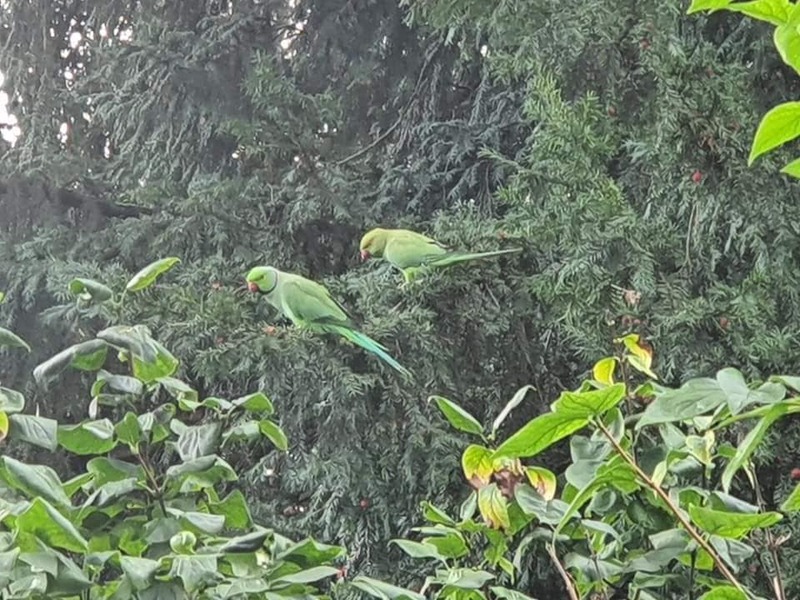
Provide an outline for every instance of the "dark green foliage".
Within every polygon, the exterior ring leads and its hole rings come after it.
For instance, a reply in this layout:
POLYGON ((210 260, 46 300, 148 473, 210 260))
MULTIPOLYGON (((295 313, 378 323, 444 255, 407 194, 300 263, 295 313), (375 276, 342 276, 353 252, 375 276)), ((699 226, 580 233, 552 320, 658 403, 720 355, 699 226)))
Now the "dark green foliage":
MULTIPOLYGON (((452 508, 458 489, 453 435, 424 399, 431 393, 456 396, 478 419, 493 415, 517 387, 532 383, 538 394, 518 409, 507 428, 536 415, 624 333, 636 330, 652 341, 658 374, 672 383, 732 364, 751 377, 798 370, 798 216, 793 184, 774 175, 782 152, 749 170, 745 160, 759 113, 779 99, 797 96, 797 79, 783 67, 760 26, 731 16, 685 17, 681 3, 437 0, 401 5, 395 0, 303 0, 296 2, 172 2, 53 2, 35 5, 12 0, 3 16, 16 27, 0 30, 0 63, 24 136, 0 158, 0 288, 8 293, 2 316, 38 350, 84 341, 89 324, 143 322, 153 325, 185 366, 184 376, 207 395, 238 393, 259 384, 273 393, 292 444, 286 459, 264 448, 246 483, 262 520, 349 546, 355 566, 377 573, 400 556, 385 543, 417 522, 418 501, 428 497, 452 508), (378 362, 334 339, 286 331, 264 334, 275 316, 242 289, 243 274, 254 264, 270 264, 320 280, 360 319, 364 329, 418 376, 416 385, 406 385, 378 362), (475 251, 520 244, 523 254, 431 275, 424 284, 401 293, 395 272, 356 262, 358 238, 375 225, 417 228, 457 247, 475 251), (180 256, 183 266, 163 279, 157 295, 142 291, 115 314, 79 313, 65 290, 75 276, 120 284, 157 256, 180 256), (70 30, 95 31, 83 54, 60 55, 70 30), (101 24, 132 26, 133 38, 99 41, 101 24), (72 127, 66 144, 54 134, 65 118, 72 127), (70 83, 56 75, 66 65, 80 70, 70 83), (295 39, 286 51, 279 43, 289 34, 295 39)), ((28 389, 45 414, 85 410, 79 379, 72 375, 55 396, 28 389)), ((15 361, 3 378, 19 382, 43 356, 35 351, 29 362, 15 361)))

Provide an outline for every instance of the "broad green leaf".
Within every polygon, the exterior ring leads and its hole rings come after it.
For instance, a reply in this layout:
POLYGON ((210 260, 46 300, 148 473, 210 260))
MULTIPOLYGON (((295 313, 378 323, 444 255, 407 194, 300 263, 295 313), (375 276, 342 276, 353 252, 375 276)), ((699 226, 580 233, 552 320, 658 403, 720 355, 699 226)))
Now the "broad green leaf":
POLYGON ((46 597, 45 592, 47 591, 48 577, 46 573, 40 572, 29 576, 21 577, 16 579, 9 585, 8 590, 9 595, 6 597, 10 600, 26 600, 30 598, 35 598, 46 597))
POLYGON ((94 280, 81 278, 75 278, 69 284, 69 291, 83 301, 93 301, 97 303, 105 302, 113 297, 113 291, 105 285, 94 280))
POLYGON ((714 458, 713 451, 715 443, 715 436, 713 430, 708 430, 703 436, 689 435, 685 437, 686 446, 692 456, 694 456, 702 465, 710 466, 714 458))
POLYGON ((743 2, 735 2, 731 0, 693 0, 691 5, 687 12, 689 14, 705 10, 713 11, 723 9, 744 14, 750 17, 768 22, 777 26, 787 22, 792 6, 788 0, 754 0, 743 2))
POLYGON ((613 562, 595 557, 585 556, 575 552, 570 552, 564 558, 564 567, 567 569, 573 569, 579 571, 584 577, 590 581, 601 581, 610 579, 623 572, 623 565, 615 561, 613 562))
POLYGON ((216 556, 208 555, 180 555, 174 557, 171 569, 168 575, 171 578, 180 578, 186 591, 194 597, 202 587, 215 581, 218 577, 217 570, 217 560, 216 556))
POLYGON ((141 558, 128 556, 122 556, 120 559, 120 566, 123 572, 128 578, 135 590, 143 590, 150 586, 154 576, 158 570, 161 563, 158 561, 145 558, 141 558))
POLYGON ((43 498, 35 498, 26 510, 17 516, 16 525, 20 531, 34 535, 51 546, 63 549, 71 552, 84 553, 88 548, 88 543, 71 523, 57 510, 43 498))
POLYGON ((188 427, 180 433, 176 444, 181 460, 186 461, 195 459, 200 457, 214 454, 217 450, 219 446, 221 430, 222 425, 220 421, 214 421, 200 425, 188 427))
POLYGON ((478 507, 480 512, 484 519, 490 527, 500 529, 506 530, 510 528, 510 521, 508 511, 508 502, 498 487, 494 482, 483 487, 478 490, 478 507))
POLYGON ((728 511, 714 510, 695 505, 689 505, 688 511, 693 522, 706 532, 726 538, 739 539, 754 529, 770 527, 782 519, 782 514, 775 512, 768 512, 756 514, 738 513, 728 511))
POLYGON ((504 457, 515 458, 531 457, 536 455, 555 443, 586 426, 589 421, 589 417, 577 417, 573 415, 552 412, 543 414, 529 422, 510 437, 495 450, 494 458, 504 457))
POLYGON ((747 434, 737 449, 735 455, 727 464, 721 477, 721 482, 724 490, 728 492, 734 476, 738 470, 747 463, 763 439, 769 427, 789 410, 789 405, 785 403, 781 403, 773 406, 768 411, 747 434))
POLYGON ((201 457, 188 461, 182 464, 169 467, 166 472, 166 482, 174 493, 184 494, 215 486, 224 481, 234 481, 238 478, 235 472, 226 461, 215 455, 201 457))
POLYGON ((197 402, 198 398, 198 393, 185 383, 178 379, 167 376, 157 378, 156 381, 160 384, 178 401, 184 401, 197 402))
POLYGON ((104 340, 94 339, 74 345, 62 351, 36 367, 33 372, 34 379, 41 384, 55 377, 69 366, 82 370, 97 370, 105 363, 108 347, 104 340))
POLYGON ((483 427, 477 419, 455 403, 447 399, 440 396, 431 396, 428 401, 434 400, 440 410, 451 425, 457 429, 464 432, 479 435, 483 435, 483 427))
POLYGON ((101 369, 97 372, 95 384, 94 382, 91 392, 94 397, 107 387, 119 393, 128 394, 136 396, 140 395, 143 390, 143 385, 141 381, 133 377, 122 375, 113 374, 101 369))
POLYGON ((780 507, 780 511, 786 513, 795 512, 800 511, 800 484, 798 484, 791 493, 781 505, 780 507))
POLYGON ((2 387, 0 387, 0 410, 9 414, 21 412, 24 408, 25 404, 24 396, 18 391, 2 387))
POLYGON ((425 518, 428 522, 451 526, 455 526, 455 521, 449 517, 446 512, 430 503, 429 501, 421 501, 421 507, 425 518))
POLYGON ((194 550, 197 542, 197 537, 193 532, 186 530, 181 530, 171 537, 169 542, 171 550, 178 554, 194 554, 194 550))
POLYGON ((799 158, 792 161, 782 168, 780 172, 788 175, 795 178, 800 178, 800 158, 799 158))
POLYGON ((230 529, 238 529, 243 530, 248 528, 252 523, 252 519, 246 499, 240 490, 234 490, 222 500, 217 502, 209 500, 208 507, 211 513, 224 516, 225 520, 225 526, 230 529))
POLYGON ((267 419, 264 419, 259 422, 259 426, 261 433, 269 439, 275 446, 278 450, 286 452, 288 448, 288 440, 282 429, 275 423, 267 419))
POLYGON ((276 559, 285 560, 305 568, 328 563, 338 558, 345 556, 345 551, 344 547, 324 544, 317 542, 311 538, 307 538, 295 543, 279 534, 271 532, 275 542, 273 549, 276 559))
POLYGON ((709 542, 712 546, 720 555, 727 564, 736 571, 743 567, 746 561, 752 557, 755 551, 754 548, 742 542, 732 539, 728 539, 713 535, 709 537, 709 542))
POLYGON ((142 439, 142 433, 137 416, 131 412, 127 412, 121 421, 115 425, 115 430, 119 441, 128 445, 133 453, 138 453, 138 446, 142 439))
POLYGON ((446 558, 459 558, 469 554, 469 549, 463 537, 456 531, 444 535, 440 535, 430 536, 423 539, 423 543, 432 545, 438 550, 440 554, 446 558))
POLYGON ((144 485, 139 477, 131 477, 122 480, 109 482, 97 487, 96 492, 88 499, 84 506, 88 505, 91 499, 97 507, 105 507, 120 498, 126 497, 135 491, 143 489, 144 485))
POLYGON ((625 387, 621 382, 602 389, 582 392, 563 392, 559 398, 551 407, 553 412, 568 415, 572 417, 580 417, 589 419, 604 414, 616 406, 624 399, 625 387))
POLYGON ((95 421, 88 421, 77 425, 63 426, 58 426, 58 443, 68 451, 78 455, 105 454, 116 446, 116 440, 114 440, 114 427, 110 420, 104 419, 95 421))
POLYGON ((259 527, 254 531, 230 539, 218 549, 220 554, 230 553, 253 552, 262 548, 268 538, 272 536, 272 532, 268 530, 259 527))
POLYGON ((9 419, 7 413, 0 411, 0 442, 2 442, 7 436, 9 428, 9 419))
POLYGON ((264 413, 264 416, 269 416, 274 414, 274 408, 270 399, 262 392, 256 392, 231 401, 233 407, 239 407, 251 412, 264 413))
POLYGON ((9 330, 4 328, 0 327, 0 347, 4 346, 11 347, 16 347, 24 349, 29 352, 31 351, 30 346, 21 338, 9 330))
POLYGON ((544 524, 555 525, 559 523, 569 509, 569 505, 561 500, 555 499, 548 501, 543 497, 533 488, 527 485, 522 484, 515 486, 514 495, 515 499, 523 512, 534 517, 544 524))
POLYGON ((596 363, 593 368, 593 376, 595 380, 605 385, 609 386, 614 384, 614 372, 619 362, 617 358, 613 357, 606 357, 596 363))
POLYGON ((436 574, 430 581, 449 587, 453 587, 470 590, 479 590, 496 576, 486 571, 467 568, 450 568, 445 570, 437 570, 436 574))
MULTIPOLYGON (((748 160, 748 165, 752 164, 758 157, 796 138, 800 133, 800 102, 794 101, 780 104, 766 113, 757 129, 748 160)), ((788 62, 786 54, 796 57, 795 60, 800 57, 800 46, 797 45, 800 40, 800 34, 792 28, 783 25, 775 31, 776 43, 785 61, 797 69, 796 65, 788 62), (784 34, 778 33, 784 30, 786 28, 784 34)))
POLYGON ((636 426, 637 429, 653 424, 670 423, 688 420, 713 410, 726 403, 727 397, 716 380, 708 378, 696 378, 688 381, 678 389, 670 389, 656 396, 655 400, 648 405, 636 426))
POLYGON ((402 588, 374 579, 365 576, 359 575, 350 582, 351 586, 367 594, 380 600, 425 600, 425 596, 415 591, 402 588))
POLYGON ((17 547, 0 553, 0 589, 4 588, 9 584, 15 564, 20 553, 20 549, 17 547))
POLYGON ((225 443, 243 441, 250 442, 258 438, 261 434, 259 421, 251 420, 240 423, 224 432, 222 436, 225 443))
POLYGON ((728 406, 732 415, 737 415, 745 408, 754 403, 763 404, 772 404, 782 399, 786 392, 780 386, 769 382, 762 385, 757 389, 749 389, 740 371, 732 368, 726 368, 718 372, 716 378, 721 390, 725 393, 728 406))
POLYGON ((529 391, 534 390, 533 386, 527 385, 518 390, 509 402, 505 406, 493 423, 492 426, 492 435, 495 435, 497 431, 506 418, 507 418, 511 411, 521 403, 529 391))
POLYGON ((152 345, 156 352, 154 360, 147 360, 136 355, 133 356, 133 371, 135 376, 146 383, 151 383, 161 378, 169 376, 175 373, 179 365, 178 359, 157 341, 153 340, 152 345))
POLYGON ((145 473, 140 465, 128 463, 114 458, 98 457, 89 460, 86 466, 87 471, 93 475, 95 486, 98 487, 110 482, 117 481, 133 477, 140 481, 144 481, 145 473))
POLYGON ((471 480, 476 476, 482 483, 488 483, 493 472, 492 451, 482 446, 471 444, 463 452, 461 461, 464 474, 467 480, 471 480))
POLYGON ((22 441, 53 451, 57 449, 57 421, 48 418, 18 413, 10 415, 9 438, 18 441, 22 441))
POLYGON ((218 534, 223 530, 225 523, 225 516, 193 511, 185 511, 174 508, 167 508, 167 513, 179 519, 182 526, 187 528, 187 530, 201 534, 209 534, 214 535, 218 534))
POLYGON ((339 570, 330 566, 318 566, 309 569, 303 570, 287 575, 282 575, 275 579, 275 583, 307 584, 316 582, 326 578, 334 576, 338 574, 339 570))
POLYGON ((536 600, 536 599, 521 592, 503 587, 493 586, 489 588, 495 597, 501 600, 536 600))
POLYGON ((712 588, 699 597, 698 600, 748 600, 748 597, 745 593, 730 585, 720 585, 712 588))
POLYGON ((43 465, 32 465, 18 461, 8 456, 0 457, 0 464, 2 468, 0 475, 14 488, 24 492, 30 497, 40 496, 56 505, 65 507, 72 506, 62 487, 62 484, 57 474, 51 467, 43 465))
POLYGON ((161 275, 169 270, 181 261, 176 257, 170 257, 155 261, 141 270, 127 283, 126 288, 127 292, 136 292, 150 287, 157 279, 161 275))
POLYGON ((445 562, 445 558, 441 555, 436 547, 430 544, 417 542, 403 539, 393 539, 390 543, 396 544, 405 553, 413 558, 432 558, 445 562))

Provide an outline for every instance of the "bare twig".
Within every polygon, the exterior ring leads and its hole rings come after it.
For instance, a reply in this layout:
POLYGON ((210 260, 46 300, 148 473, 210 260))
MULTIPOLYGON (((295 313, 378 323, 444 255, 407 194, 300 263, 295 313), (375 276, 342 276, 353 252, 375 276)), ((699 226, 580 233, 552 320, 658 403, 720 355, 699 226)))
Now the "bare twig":
POLYGON ((575 589, 574 582, 561 563, 555 551, 555 547, 551 544, 547 544, 547 549, 552 561, 562 578, 566 587, 570 600, 580 600, 580 597, 575 589))
MULTIPOLYGON (((765 531, 767 546, 773 561, 775 573, 773 583, 776 595, 776 600, 786 600, 778 553, 778 545, 773 534, 768 527, 765 531)), ((752 468, 750 471, 752 476, 752 480, 758 506, 761 511, 765 510, 765 504, 757 476, 756 469, 752 468)))
POLYGON ((430 54, 423 65, 411 96, 395 122, 382 134, 370 144, 350 155, 336 162, 335 165, 340 166, 357 158, 365 154, 378 145, 392 134, 399 126, 411 107, 420 90, 424 75, 435 57, 443 46, 440 42, 430 54))

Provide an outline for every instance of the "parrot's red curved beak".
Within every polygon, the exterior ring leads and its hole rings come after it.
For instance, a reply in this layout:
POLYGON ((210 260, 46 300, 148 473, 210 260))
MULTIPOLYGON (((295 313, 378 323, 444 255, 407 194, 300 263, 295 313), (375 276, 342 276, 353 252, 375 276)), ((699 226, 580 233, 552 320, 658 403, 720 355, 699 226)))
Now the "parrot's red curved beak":
POLYGON ((360 253, 361 260, 364 261, 368 260, 370 257, 370 253, 366 250, 361 250, 360 253))
POLYGON ((249 291, 254 293, 259 291, 259 289, 258 285, 254 282, 249 282, 247 287, 249 291))

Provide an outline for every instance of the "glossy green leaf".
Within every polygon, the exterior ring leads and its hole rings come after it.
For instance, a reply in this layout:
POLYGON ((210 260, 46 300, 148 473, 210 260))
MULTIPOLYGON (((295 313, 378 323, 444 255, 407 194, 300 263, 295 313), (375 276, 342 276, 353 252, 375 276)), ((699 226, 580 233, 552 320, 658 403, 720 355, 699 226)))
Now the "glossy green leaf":
POLYGON ((782 514, 775 512, 768 512, 756 514, 740 513, 710 509, 695 505, 689 505, 688 511, 693 523, 706 532, 726 538, 738 539, 748 534, 751 530, 769 527, 782 520, 782 514))
POLYGON ((9 439, 26 442, 54 452, 57 447, 57 421, 48 418, 25 414, 17 413, 9 416, 9 439))
POLYGON ((143 558, 128 556, 122 556, 120 559, 120 566, 123 572, 128 578, 135 590, 143 590, 150 586, 153 579, 161 564, 159 561, 143 558))
POLYGON ((498 447, 494 454, 495 458, 503 457, 516 458, 530 457, 536 455, 555 443, 586 426, 589 421, 589 417, 577 417, 570 414, 552 412, 543 414, 529 422, 498 447))
POLYGON ((478 490, 478 507, 481 514, 489 526, 494 528, 506 530, 510 528, 510 520, 508 510, 508 502, 498 487, 496 483, 492 483, 483 487, 478 490))
POLYGON ((109 482, 118 481, 132 477, 143 482, 144 478, 144 471, 140 465, 126 462, 117 459, 104 457, 99 457, 89 460, 86 466, 87 471, 94 476, 95 486, 99 487, 109 482))
POLYGON ((58 443, 67 450, 78 455, 106 454, 117 445, 114 436, 114 427, 110 420, 103 419, 95 421, 88 421, 80 424, 58 427, 58 443))
POLYGON ((66 507, 71 506, 69 499, 62 488, 62 484, 57 474, 51 467, 43 465, 33 465, 21 462, 8 456, 0 457, 0 475, 14 488, 24 492, 31 498, 39 496, 58 506, 66 507))
POLYGON ((529 392, 534 390, 533 386, 527 385, 518 390, 511 399, 504 407, 492 424, 492 435, 494 435, 513 409, 517 407, 524 399, 529 392))
POLYGON ((350 582, 351 586, 371 596, 380 600, 425 600, 425 596, 415 591, 398 587, 382 581, 359 575, 350 582))
POLYGON ((210 555, 180 555, 174 557, 171 569, 167 576, 171 578, 178 578, 182 581, 184 589, 193 596, 204 586, 215 581, 217 577, 217 560, 216 556, 210 555))
POLYGON ((263 413, 263 416, 269 416, 274 414, 274 406, 270 399, 262 392, 258 392, 235 399, 231 403, 233 407, 242 408, 250 412, 263 413))
POLYGON ((198 398, 198 393, 183 381, 172 377, 167 376, 157 378, 156 381, 160 384, 177 400, 182 401, 197 402, 198 398))
POLYGON ((697 600, 748 600, 748 597, 745 593, 730 585, 720 585, 712 588, 700 596, 697 600))
POLYGON ((188 427, 180 433, 176 444, 181 460, 186 461, 195 459, 200 457, 214 454, 218 449, 220 440, 222 423, 218 421, 213 421, 201 425, 188 427))
POLYGON ((738 470, 744 466, 756 450, 763 439, 770 426, 782 416, 786 414, 790 408, 788 404, 782 403, 772 406, 768 411, 756 424, 748 433, 739 445, 734 456, 727 464, 721 477, 721 481, 724 491, 729 491, 734 476, 738 470))
POLYGON ((799 158, 792 161, 783 167, 780 172, 788 175, 795 178, 800 178, 800 158, 799 158))
POLYGON ((798 484, 780 506, 780 511, 783 512, 788 513, 800 511, 800 484, 798 484))
MULTIPOLYGON (((766 113, 757 129, 748 160, 748 164, 752 164, 758 157, 794 139, 800 135, 800 102, 794 101, 778 105, 766 113)), ((800 34, 787 27, 785 37, 778 47, 782 49, 782 55, 794 62, 794 57, 800 59, 800 34)), ((779 32, 784 29, 779 27, 776 31, 776 44, 779 43, 779 32)))
POLYGON ((452 401, 440 396, 431 396, 428 401, 434 400, 440 410, 451 425, 461 431, 472 434, 479 435, 483 435, 483 428, 479 421, 465 410, 452 401))
POLYGON ((24 408, 25 404, 24 396, 18 391, 2 387, 0 387, 0 411, 10 414, 21 412, 24 408))
POLYGON ((115 425, 115 430, 119 441, 126 444, 131 448, 134 453, 138 452, 138 446, 142 439, 142 431, 137 416, 131 412, 127 412, 121 421, 115 425))
POLYGON ((225 524, 226 528, 243 530, 248 528, 252 523, 252 519, 246 499, 240 490, 234 490, 219 502, 209 501, 208 506, 211 513, 223 516, 225 519, 225 524))
POLYGON ((306 584, 313 583, 336 575, 340 572, 336 568, 328 566, 319 566, 308 569, 299 571, 291 574, 278 577, 275 581, 277 583, 306 584))
POLYGON ((494 470, 492 458, 493 454, 491 450, 482 446, 471 444, 463 451, 461 462, 464 475, 468 481, 476 477, 484 483, 488 483, 494 470))
POLYGON ((503 600, 537 600, 532 597, 515 590, 503 587, 493 586, 489 588, 496 598, 503 600))
POLYGON ((9 347, 15 347, 24 349, 29 352, 31 351, 30 346, 21 338, 9 330, 4 328, 0 327, 0 347, 4 346, 9 347))
POLYGON ((126 288, 127 292, 136 292, 147 288, 154 284, 158 277, 165 273, 177 264, 181 262, 179 258, 175 257, 170 257, 158 260, 148 265, 141 270, 127 283, 126 288))
POLYGON ((445 562, 445 558, 440 554, 438 550, 433 544, 423 543, 402 539, 393 539, 390 543, 397 545, 405 553, 413 558, 432 558, 445 562))
POLYGON ((777 26, 787 22, 792 6, 789 0, 754 0, 741 2, 732 0, 693 0, 691 5, 687 12, 689 14, 705 10, 713 11, 722 9, 741 13, 752 18, 768 22, 777 26))
POLYGON ((271 441, 275 446, 278 449, 285 452, 288 448, 288 440, 282 429, 277 424, 267 419, 259 421, 259 426, 261 433, 271 441))
POLYGON ((62 351, 36 367, 33 372, 35 380, 41 384, 55 377, 69 366, 82 370, 100 370, 106 359, 108 347, 104 341, 96 339, 74 345, 62 351))
POLYGON ((20 531, 34 535, 51 546, 74 552, 82 553, 88 549, 88 543, 69 520, 65 517, 48 502, 43 498, 35 498, 26 510, 17 516, 16 525, 20 531))
POLYGON ((83 301, 92 301, 98 303, 105 302, 113 297, 113 291, 105 285, 94 280, 81 278, 75 278, 69 284, 69 291, 83 301))
POLYGON ((715 379, 705 378, 698 378, 687 381, 681 388, 668 390, 656 396, 655 400, 648 405, 636 426, 637 429, 653 424, 670 423, 688 420, 716 409, 727 402, 727 397, 715 379))

